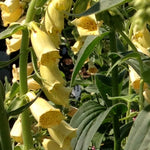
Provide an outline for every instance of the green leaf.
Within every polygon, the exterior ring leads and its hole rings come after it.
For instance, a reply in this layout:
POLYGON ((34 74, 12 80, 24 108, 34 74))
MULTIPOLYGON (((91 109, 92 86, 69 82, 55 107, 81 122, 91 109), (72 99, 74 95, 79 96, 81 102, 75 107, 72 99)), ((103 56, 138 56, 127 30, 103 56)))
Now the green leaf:
POLYGON ((0 61, 0 68, 3 68, 9 65, 15 61, 19 58, 19 53, 18 55, 11 59, 12 60, 6 61, 0 61))
POLYGON ((75 3, 73 10, 73 13, 77 14, 81 13, 86 10, 88 3, 90 0, 83 0, 85 1, 81 0, 77 0, 75 3))
POLYGON ((11 99, 13 99, 19 91, 19 83, 15 82, 16 83, 12 83, 14 84, 12 85, 9 97, 11 99))
POLYGON ((126 142, 125 150, 150 150, 150 135, 149 137, 150 133, 150 105, 149 105, 145 107, 144 110, 141 111, 135 121, 133 125, 129 134, 127 144, 126 142))
POLYGON ((96 3, 96 4, 91 7, 86 11, 82 13, 78 14, 72 14, 70 15, 78 17, 90 15, 94 13, 99 13, 105 11, 109 9, 123 4, 131 0, 100 0, 100 1, 96 3))
POLYGON ((88 36, 84 43, 84 44, 79 53, 76 64, 75 64, 73 72, 71 81, 71 85, 72 85, 74 81, 76 76, 81 68, 85 61, 94 49, 95 45, 107 35, 110 33, 108 32, 106 32, 102 34, 99 36, 88 36))
POLYGON ((115 110, 119 108, 120 107, 121 107, 127 110, 127 109, 126 105, 120 103, 120 104, 113 105, 113 106, 108 108, 108 109, 100 113, 99 115, 93 123, 89 130, 88 131, 84 140, 84 142, 81 150, 88 150, 89 145, 93 137, 99 128, 102 124, 103 122, 110 113, 115 110))
POLYGON ((19 24, 16 24, 9 26, 7 29, 0 33, 0 39, 4 39, 8 37, 9 37, 16 32, 25 28, 25 27, 19 24))
POLYGON ((0 100, 2 103, 5 99, 5 89, 0 79, 0 100))

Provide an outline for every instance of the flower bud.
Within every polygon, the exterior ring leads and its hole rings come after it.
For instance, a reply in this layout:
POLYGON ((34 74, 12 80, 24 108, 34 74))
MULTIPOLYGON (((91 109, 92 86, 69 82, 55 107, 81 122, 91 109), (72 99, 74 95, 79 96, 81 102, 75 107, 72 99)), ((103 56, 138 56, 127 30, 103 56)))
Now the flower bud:
POLYGON ((17 21, 19 19, 23 12, 23 3, 18 0, 5 0, 5 2, 0 2, 0 6, 2 13, 2 18, 4 26, 6 26, 11 23, 17 21))
MULTIPOLYGON (((60 111, 60 110, 55 108, 48 103, 47 101, 40 97, 38 97, 34 103, 30 106, 30 109, 33 115, 38 122, 38 125, 44 128, 50 128, 50 127, 58 125, 64 118, 64 117, 60 111)), ((32 92, 28 92, 27 95, 30 101, 31 101, 36 98, 36 95, 32 92)))
POLYGON ((60 124, 56 126, 51 127, 53 128, 48 128, 48 131, 53 140, 55 140, 57 144, 59 144, 61 148, 63 148, 65 150, 72 150, 71 143, 72 137, 73 139, 76 135, 76 131, 77 129, 71 127, 68 123, 63 120, 62 120, 60 124))

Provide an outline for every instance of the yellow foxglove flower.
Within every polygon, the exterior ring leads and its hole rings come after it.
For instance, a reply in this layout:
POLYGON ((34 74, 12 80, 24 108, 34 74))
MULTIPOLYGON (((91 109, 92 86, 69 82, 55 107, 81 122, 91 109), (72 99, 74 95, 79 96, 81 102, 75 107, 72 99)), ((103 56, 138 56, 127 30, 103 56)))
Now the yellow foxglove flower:
POLYGON ((20 49, 21 43, 22 35, 19 31, 18 35, 17 33, 13 34, 11 39, 7 38, 6 39, 6 44, 7 48, 6 52, 9 56, 12 52, 14 52, 20 49))
POLYGON ((54 83, 52 87, 47 89, 47 88, 44 87, 43 90, 48 99, 55 103, 55 104, 65 106, 63 107, 68 107, 69 105, 69 97, 71 90, 71 89, 66 87, 63 85, 59 83, 54 83))
POLYGON ((72 0, 54 0, 51 2, 56 9, 60 11, 70 11, 70 9, 72 5, 72 0))
POLYGON ((143 93, 143 95, 145 99, 149 104, 150 102, 150 89, 146 88, 143 93))
POLYGON ((17 142, 19 143, 23 143, 22 134, 22 128, 21 123, 21 119, 19 116, 18 118, 15 122, 11 130, 10 134, 13 139, 17 142))
POLYGON ((67 114, 68 116, 73 117, 74 115, 78 110, 78 108, 71 106, 69 108, 69 112, 67 114))
MULTIPOLYGON (((12 81, 13 83, 17 81, 18 79, 19 81, 19 68, 16 67, 16 64, 13 64, 12 67, 12 74, 13 78, 12 81)), ((31 75, 31 74, 33 71, 33 67, 32 63, 28 63, 27 66, 27 76, 31 75)))
POLYGON ((145 54, 150 57, 150 33, 146 27, 146 24, 143 29, 138 31, 137 32, 135 28, 134 34, 132 38, 132 41, 137 48, 139 52, 141 52, 145 54))
POLYGON ((92 63, 94 62, 89 62, 88 64, 88 68, 87 72, 91 74, 92 75, 96 74, 98 71, 98 70, 94 64, 92 63))
POLYGON ((27 79, 27 83, 29 91, 30 90, 36 90, 41 88, 39 84, 32 78, 28 78, 30 79, 27 79))
MULTIPOLYGON (((141 78, 140 77, 134 69, 130 66, 129 67, 129 75, 131 83, 131 85, 136 92, 138 92, 138 91, 140 87, 140 80, 141 78)), ((148 88, 148 86, 145 82, 144 85, 144 89, 148 88)))
POLYGON ((59 57, 60 59, 59 51, 58 51, 53 43, 47 33, 43 31, 33 22, 31 24, 30 22, 31 28, 31 39, 32 45, 37 57, 39 60, 40 64, 45 65, 45 61, 47 64, 48 62, 51 63, 55 62, 59 57))
POLYGON ((71 140, 76 136, 76 131, 77 129, 71 127, 68 123, 63 120, 62 120, 60 124, 56 126, 51 127, 53 128, 48 128, 48 131, 53 140, 57 142, 56 143, 60 145, 60 147, 64 149, 65 150, 72 150, 71 144, 71 140))
MULTIPOLYGON (((40 73, 43 80, 44 78, 43 84, 47 89, 49 88, 50 90, 53 86, 53 84, 58 83, 65 85, 65 81, 62 76, 59 69, 58 68, 57 62, 53 62, 53 64, 44 65, 40 65, 40 73)), ((48 64, 48 61, 47 62, 48 64)))
POLYGON ((54 140, 50 139, 44 139, 42 143, 43 146, 45 150, 64 150, 61 148, 60 147, 54 140))
POLYGON ((77 54, 83 45, 84 43, 84 38, 83 37, 81 38, 81 37, 77 39, 77 40, 71 48, 74 54, 77 54))
POLYGON ((20 2, 20 0, 5 0, 4 2, 0 2, 0 6, 2 13, 2 18, 4 26, 6 26, 11 23, 17 21, 23 13, 23 4, 24 3, 20 2))
MULTIPOLYGON (((40 97, 38 97, 34 103, 30 106, 30 109, 33 115, 38 122, 38 125, 44 128, 49 128, 57 125, 60 124, 60 123, 64 118, 63 114, 61 113, 59 109, 57 109, 50 105, 47 101, 40 97)), ((36 95, 32 92, 28 92, 27 95, 30 101, 31 101, 36 98, 36 95)))
POLYGON ((97 22, 95 16, 93 15, 89 15, 91 16, 85 16, 78 18, 76 18, 76 19, 72 21, 72 25, 73 23, 77 28, 78 32, 80 36, 96 35, 99 35, 99 28, 102 24, 103 23, 102 21, 99 23, 97 22))
POLYGON ((64 30, 64 13, 63 13, 55 8, 52 2, 50 3, 49 4, 46 11, 45 18, 44 22, 46 31, 50 33, 53 33, 53 30, 58 31, 60 34, 63 28, 64 30))

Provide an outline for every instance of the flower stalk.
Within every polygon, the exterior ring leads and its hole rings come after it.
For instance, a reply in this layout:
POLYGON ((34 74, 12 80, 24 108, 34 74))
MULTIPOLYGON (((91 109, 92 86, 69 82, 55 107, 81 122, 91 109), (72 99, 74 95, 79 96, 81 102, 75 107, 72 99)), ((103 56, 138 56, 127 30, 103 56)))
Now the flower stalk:
MULTIPOLYGON (((114 138, 114 150, 120 150, 121 148, 120 134, 120 130, 119 119, 118 115, 113 115, 113 122, 114 138)), ((118 79, 118 66, 117 66, 113 68, 112 73, 112 96, 118 96, 119 94, 119 88, 118 84, 119 86, 118 79)), ((110 48, 111 52, 115 52, 117 51, 116 44, 116 37, 115 32, 112 28, 111 30, 110 35, 110 48)), ((114 65, 117 60, 116 59, 112 59, 112 65, 114 65)), ((113 104, 113 105, 118 102, 114 101, 113 104)))

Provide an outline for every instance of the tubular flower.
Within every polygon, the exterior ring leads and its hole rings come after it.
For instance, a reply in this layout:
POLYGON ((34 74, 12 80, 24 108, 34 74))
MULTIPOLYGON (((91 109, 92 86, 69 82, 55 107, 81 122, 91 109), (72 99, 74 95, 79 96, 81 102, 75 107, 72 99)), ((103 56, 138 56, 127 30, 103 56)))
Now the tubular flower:
MULTIPOLYGON (((13 83, 17 81, 18 79, 19 81, 19 68, 16 67, 16 64, 13 64, 12 69, 12 74, 13 78, 12 81, 13 83)), ((28 63, 27 66, 27 76, 28 76, 33 72, 33 68, 32 63, 28 63)))
POLYGON ((54 83, 51 89, 43 88, 43 90, 48 99, 55 103, 55 104, 65 106, 63 107, 68 107, 69 105, 69 97, 71 90, 71 89, 66 87, 61 84, 57 83, 54 83))
POLYGON ((81 48, 84 43, 84 38, 80 38, 82 37, 78 38, 77 40, 71 48, 74 54, 77 54, 81 48))
POLYGON ((150 51, 149 53, 150 47, 150 33, 146 27, 146 24, 143 29, 136 32, 137 31, 133 31, 135 32, 132 38, 132 41, 137 48, 139 52, 141 52, 145 54, 150 57, 150 51))
POLYGON ((44 139, 42 143, 43 146, 45 150, 64 150, 61 148, 60 147, 54 140, 48 139, 44 139))
MULTIPOLYGON (((131 85, 136 92, 138 92, 138 91, 140 87, 140 80, 141 78, 140 77, 134 69, 130 66, 129 67, 129 75, 131 83, 131 85)), ((148 88, 148 86, 145 82, 144 85, 144 89, 148 88)))
MULTIPOLYGON (((47 101, 40 97, 38 97, 34 103, 30 106, 30 109, 33 115, 38 122, 38 125, 44 128, 49 128, 57 125, 61 123, 60 122, 64 119, 64 117, 60 111, 60 110, 55 108, 48 103, 47 101)), ((27 95, 30 101, 31 101, 36 98, 36 95, 32 92, 28 92, 27 95)))
POLYGON ((99 23, 97 22, 94 15, 89 15, 91 16, 85 16, 78 18, 77 18, 71 22, 73 23, 72 24, 76 26, 79 34, 81 36, 95 35, 99 35, 99 28, 102 24, 103 23, 102 21, 99 23))
POLYGON ((23 142, 22 136, 22 132, 21 119, 19 116, 18 118, 15 122, 11 130, 10 134, 11 136, 16 142, 21 143, 23 142))
POLYGON ((14 34, 13 34, 11 39, 7 38, 6 39, 6 44, 7 48, 6 52, 9 56, 12 52, 14 52, 20 49, 21 44, 22 34, 23 33, 19 32, 14 34))
POLYGON ((39 84, 32 78, 29 78, 27 81, 28 89, 31 90, 36 90, 41 88, 39 84))
POLYGON ((60 58, 59 51, 58 51, 48 35, 38 27, 37 26, 33 21, 31 24, 30 22, 31 28, 31 40, 33 48, 40 63, 40 64, 45 65, 45 61, 47 64, 47 62, 52 63, 60 58))
POLYGON ((45 18, 44 22, 46 31, 50 33, 53 33, 53 30, 58 31, 60 34, 63 28, 64 30, 64 13, 63 13, 55 8, 52 2, 50 3, 49 4, 46 11, 45 18))
POLYGON ((51 127, 53 128, 48 128, 48 131, 53 140, 57 142, 56 143, 60 145, 60 147, 64 149, 65 150, 72 150, 71 143, 72 137, 73 139, 76 135, 76 130, 78 129, 73 128, 67 123, 63 120, 59 125, 55 126, 51 127))
POLYGON ((92 75, 96 74, 98 71, 98 70, 94 64, 92 63, 94 62, 89 62, 88 65, 88 71, 86 71, 92 75))
POLYGON ((55 8, 60 11, 70 11, 72 4, 72 0, 60 0, 62 1, 58 0, 53 0, 52 3, 55 8))
POLYGON ((4 26, 6 26, 11 23, 17 21, 23 13, 23 4, 24 3, 20 2, 20 0, 5 0, 5 2, 0 2, 0 7, 2 11, 2 18, 4 26))

